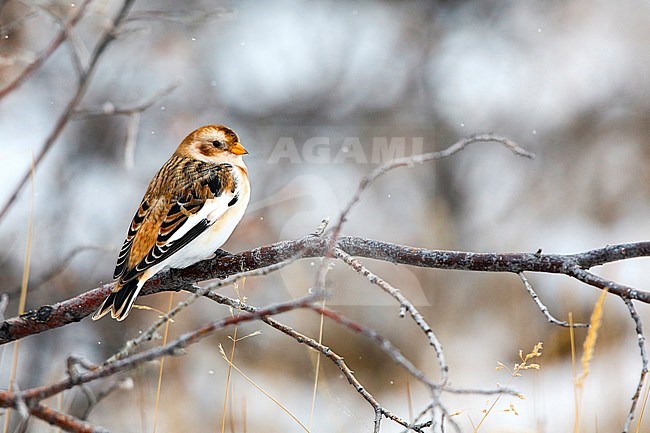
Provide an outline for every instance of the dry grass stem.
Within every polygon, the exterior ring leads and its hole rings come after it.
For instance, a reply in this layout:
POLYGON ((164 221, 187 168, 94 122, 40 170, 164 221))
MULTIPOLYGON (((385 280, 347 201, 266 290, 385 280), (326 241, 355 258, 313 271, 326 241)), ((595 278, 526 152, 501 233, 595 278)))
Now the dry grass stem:
POLYGON ((605 299, 607 294, 607 290, 603 290, 600 295, 596 303, 590 319, 590 324, 587 336, 583 344, 583 354, 581 358, 581 363, 582 373, 576 378, 576 386, 580 388, 583 387, 586 378, 589 372, 589 366, 594 353, 599 331, 602 323, 603 307, 605 299))
MULTIPOLYGON (((163 355, 160 362, 155 401, 154 407, 153 428, 153 433, 155 433, 157 429, 157 425, 159 410, 159 406, 161 393, 164 368, 165 357, 163 355)), ((167 344, 170 322, 166 321, 162 344, 163 347, 167 344)), ((169 298, 168 311, 172 311, 171 310, 173 303, 173 297, 174 293, 170 291, 169 298)))
MULTIPOLYGON (((569 329, 571 351, 572 373, 573 378, 574 404, 574 433, 579 433, 580 407, 579 403, 580 399, 579 389, 576 385, 577 383, 577 360, 575 338, 575 334, 574 327, 570 326, 569 329)), ((573 323, 573 316, 572 312, 569 312, 568 317, 569 323, 572 325, 573 323)))
MULTIPOLYGON (((498 361, 496 369, 499 370, 506 370, 510 375, 505 386, 508 387, 514 378, 523 376, 521 372, 528 370, 540 370, 540 365, 531 361, 542 356, 543 342, 538 342, 529 353, 524 354, 522 349, 519 350, 519 357, 521 362, 515 364, 513 368, 509 369, 504 363, 498 361)), ((482 418, 477 425, 473 428, 473 432, 477 433, 487 418, 493 411, 503 394, 499 394, 486 410, 484 409, 482 418)), ((511 402, 509 407, 502 412, 510 412, 519 415, 511 402)), ((521 393, 517 396, 521 399, 525 398, 521 393)))
POLYGON ((219 349, 223 359, 236 371, 259 391, 292 418, 305 432, 309 433, 309 430, 297 417, 275 398, 242 371, 234 364, 229 360, 221 344, 219 344, 219 349))
MULTIPOLYGON (((231 383, 232 368, 234 360, 236 344, 240 339, 238 339, 238 327, 236 324, 233 329, 233 334, 227 337, 232 341, 229 359, 224 393, 221 424, 221 433, 225 433, 226 417, 228 406, 228 400, 230 391, 231 383)), ((237 283, 234 284, 235 291, 240 301, 245 302, 246 298, 241 296, 237 283)), ((239 316, 241 312, 241 308, 237 308, 236 311, 230 308, 231 317, 239 316)), ((246 279, 242 278, 242 291, 244 287, 246 279)), ((231 422, 233 422, 233 417, 231 412, 231 422)), ((242 339, 247 337, 245 335, 242 339)), ((247 336, 253 335, 252 333, 247 336)), ((234 433, 234 430, 231 431, 234 433)))
MULTIPOLYGON (((311 431, 316 400, 317 395, 320 372, 321 357, 319 351, 316 355, 315 370, 310 411, 308 426, 309 431, 311 431)), ((324 329, 324 315, 320 313, 319 326, 319 330, 318 341, 319 345, 323 345, 322 344, 324 329)), ((325 306, 325 299, 323 299, 321 307, 324 308, 325 306)))
POLYGON ((639 416, 637 422, 635 433, 640 433, 641 425, 644 415, 647 404, 650 391, 650 385, 649 387, 646 383, 645 392, 643 393, 643 397, 642 404, 640 410, 639 416))
MULTIPOLYGON (((30 161, 31 161, 29 174, 30 186, 29 214, 27 224, 27 239, 23 266, 23 270, 18 311, 19 315, 23 315, 25 311, 30 272, 31 253, 32 249, 33 241, 34 204, 35 198, 35 190, 34 181, 35 169, 34 156, 32 152, 30 161)), ((20 340, 15 342, 14 346, 11 369, 9 377, 9 382, 7 390, 11 392, 13 391, 18 370, 18 365, 21 342, 20 340)), ((11 408, 7 408, 4 417, 3 433, 8 433, 10 425, 11 415, 12 413, 11 408)))

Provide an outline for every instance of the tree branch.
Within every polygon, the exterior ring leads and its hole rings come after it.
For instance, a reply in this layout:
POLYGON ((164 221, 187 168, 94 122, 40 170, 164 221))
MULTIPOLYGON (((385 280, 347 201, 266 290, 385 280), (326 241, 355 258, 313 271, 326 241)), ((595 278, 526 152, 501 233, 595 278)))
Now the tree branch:
POLYGON ((312 295, 283 303, 275 304, 262 308, 253 313, 245 313, 211 322, 184 334, 165 346, 159 346, 148 349, 107 365, 97 367, 82 373, 70 375, 66 378, 52 384, 29 389, 15 393, 0 390, 0 407, 14 407, 18 401, 23 401, 29 404, 48 398, 73 387, 115 374, 119 372, 130 370, 145 363, 164 356, 180 354, 184 348, 194 344, 218 330, 232 325, 255 320, 297 309, 309 307, 317 298, 319 294, 312 295))
POLYGON ((534 158, 534 154, 522 148, 516 143, 504 137, 488 133, 476 134, 469 137, 461 139, 451 145, 440 151, 393 159, 382 164, 377 167, 368 175, 361 179, 353 196, 342 211, 335 225, 332 229, 332 242, 336 243, 338 237, 346 220, 348 215, 356 204, 360 201, 362 193, 381 176, 394 169, 402 167, 412 167, 416 165, 423 164, 445 158, 454 155, 469 146, 476 143, 485 143, 492 142, 501 144, 512 151, 515 155, 530 158, 534 158))
POLYGON ((642 361, 642 366, 638 385, 632 398, 632 402, 624 425, 623 432, 624 433, 628 432, 632 421, 634 418, 636 408, 648 371, 648 358, 645 346, 645 336, 643 332, 643 327, 641 319, 637 312, 633 302, 629 299, 623 298, 625 303, 635 324, 638 344, 642 361))
POLYGON ((0 90, 0 100, 2 98, 14 90, 31 76, 56 50, 65 40, 68 34, 69 29, 75 26, 79 20, 83 17, 86 8, 90 1, 88 0, 79 5, 76 12, 67 23, 63 23, 62 28, 48 45, 34 61, 22 70, 22 72, 10 83, 1 89, 0 90))
MULTIPOLYGON (((116 37, 117 30, 124 19, 127 15, 135 0, 123 0, 125 1, 113 20, 111 25, 101 37, 95 48, 88 65, 79 78, 79 83, 76 91, 52 129, 40 151, 36 155, 33 162, 33 166, 29 168, 19 181, 0 211, 0 222, 2 221, 22 190, 30 176, 32 170, 35 170, 56 141, 72 117, 78 105, 86 93, 92 76, 101 57, 105 53, 106 49, 116 37)), ((62 37, 65 39, 66 30, 64 28, 62 37)))
POLYGON ((564 327, 585 328, 589 327, 589 324, 579 323, 573 323, 571 324, 565 321, 561 321, 553 316, 549 311, 547 307, 542 302, 523 272, 520 272, 519 275, 526 289, 533 300, 549 322, 564 327))
MULTIPOLYGON (((352 236, 340 236, 337 242, 337 247, 351 256, 367 258, 414 266, 441 269, 519 273, 523 271, 562 274, 576 278, 600 289, 607 287, 612 293, 627 299, 650 303, 650 293, 618 284, 587 272, 584 268, 636 257, 650 256, 650 242, 621 244, 570 255, 525 253, 481 253, 435 250, 407 246, 352 236)), ((199 281, 215 278, 224 278, 230 275, 274 265, 297 256, 304 258, 323 257, 328 250, 328 239, 315 236, 306 236, 299 239, 285 240, 228 256, 201 262, 184 269, 174 269, 158 273, 143 286, 142 296, 165 291, 180 291, 199 281)), ((88 291, 65 301, 52 305, 46 305, 17 317, 10 318, 0 323, 0 345, 27 336, 76 322, 93 313, 115 285, 110 283, 88 291)))
MULTIPOLYGON (((428 338, 430 345, 434 348, 441 372, 441 383, 446 384, 448 380, 448 374, 449 368, 446 361, 442 345, 430 326, 412 303, 397 289, 373 273, 352 256, 337 248, 334 251, 334 255, 343 261, 358 273, 366 278, 371 283, 378 286, 400 303, 400 309, 408 311, 411 317, 422 330, 428 338)), ((400 314, 403 318, 405 314, 400 314)))
POLYGON ((49 407, 39 402, 35 402, 25 407, 24 402, 20 401, 17 395, 8 391, 0 390, 0 407, 12 408, 17 409, 20 414, 21 409, 26 409, 26 415, 30 415, 40 419, 54 426, 56 426, 68 432, 77 433, 108 433, 108 430, 101 427, 95 426, 77 418, 49 407))

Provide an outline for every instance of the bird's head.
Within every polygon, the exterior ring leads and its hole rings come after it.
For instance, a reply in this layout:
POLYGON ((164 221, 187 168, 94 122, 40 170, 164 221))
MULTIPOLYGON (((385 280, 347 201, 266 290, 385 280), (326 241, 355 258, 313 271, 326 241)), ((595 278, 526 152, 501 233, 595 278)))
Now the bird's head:
POLYGON ((239 141, 237 134, 228 127, 221 125, 208 125, 199 128, 188 135, 179 146, 176 152, 181 155, 208 162, 232 162, 238 164, 242 164, 242 156, 249 153, 239 141))

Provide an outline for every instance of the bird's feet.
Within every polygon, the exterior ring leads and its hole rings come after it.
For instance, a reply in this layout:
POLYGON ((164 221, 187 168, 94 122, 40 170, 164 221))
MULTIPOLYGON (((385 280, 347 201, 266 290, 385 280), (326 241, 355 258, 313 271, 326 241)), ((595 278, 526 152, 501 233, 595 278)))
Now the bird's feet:
POLYGON ((209 257, 206 259, 210 260, 216 258, 221 258, 229 256, 233 255, 232 254, 222 249, 218 249, 209 257))

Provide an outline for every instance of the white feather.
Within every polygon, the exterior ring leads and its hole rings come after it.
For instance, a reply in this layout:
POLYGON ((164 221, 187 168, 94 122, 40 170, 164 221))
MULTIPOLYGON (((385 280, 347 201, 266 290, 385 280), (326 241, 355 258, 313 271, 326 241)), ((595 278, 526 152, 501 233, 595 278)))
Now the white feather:
MULTIPOLYGON (((124 307, 128 312, 145 282, 154 275, 165 268, 184 268, 209 257, 226 242, 243 216, 250 198, 250 186, 247 179, 243 175, 243 169, 235 165, 233 173, 236 177, 238 187, 235 193, 223 193, 220 197, 207 201, 198 213, 189 217, 170 239, 170 242, 179 239, 198 223, 205 218, 214 223, 195 239, 168 258, 146 270, 139 280, 135 293, 131 298, 129 304, 124 307), (238 202, 229 208, 228 204, 235 195, 239 195, 238 202)), ((119 320, 123 320, 127 315, 123 315, 119 320)))
POLYGON ((170 242, 179 239, 203 219, 210 221, 212 225, 187 245, 159 264, 151 268, 151 275, 166 267, 177 268, 184 268, 209 257, 226 242, 243 216, 250 197, 250 187, 248 181, 243 176, 243 170, 239 167, 235 167, 233 174, 236 178, 238 189, 233 193, 225 192, 220 196, 211 200, 207 200, 199 212, 189 217, 185 223, 181 225, 171 238, 170 242), (228 204, 236 194, 240 197, 234 205, 229 207, 228 204))

